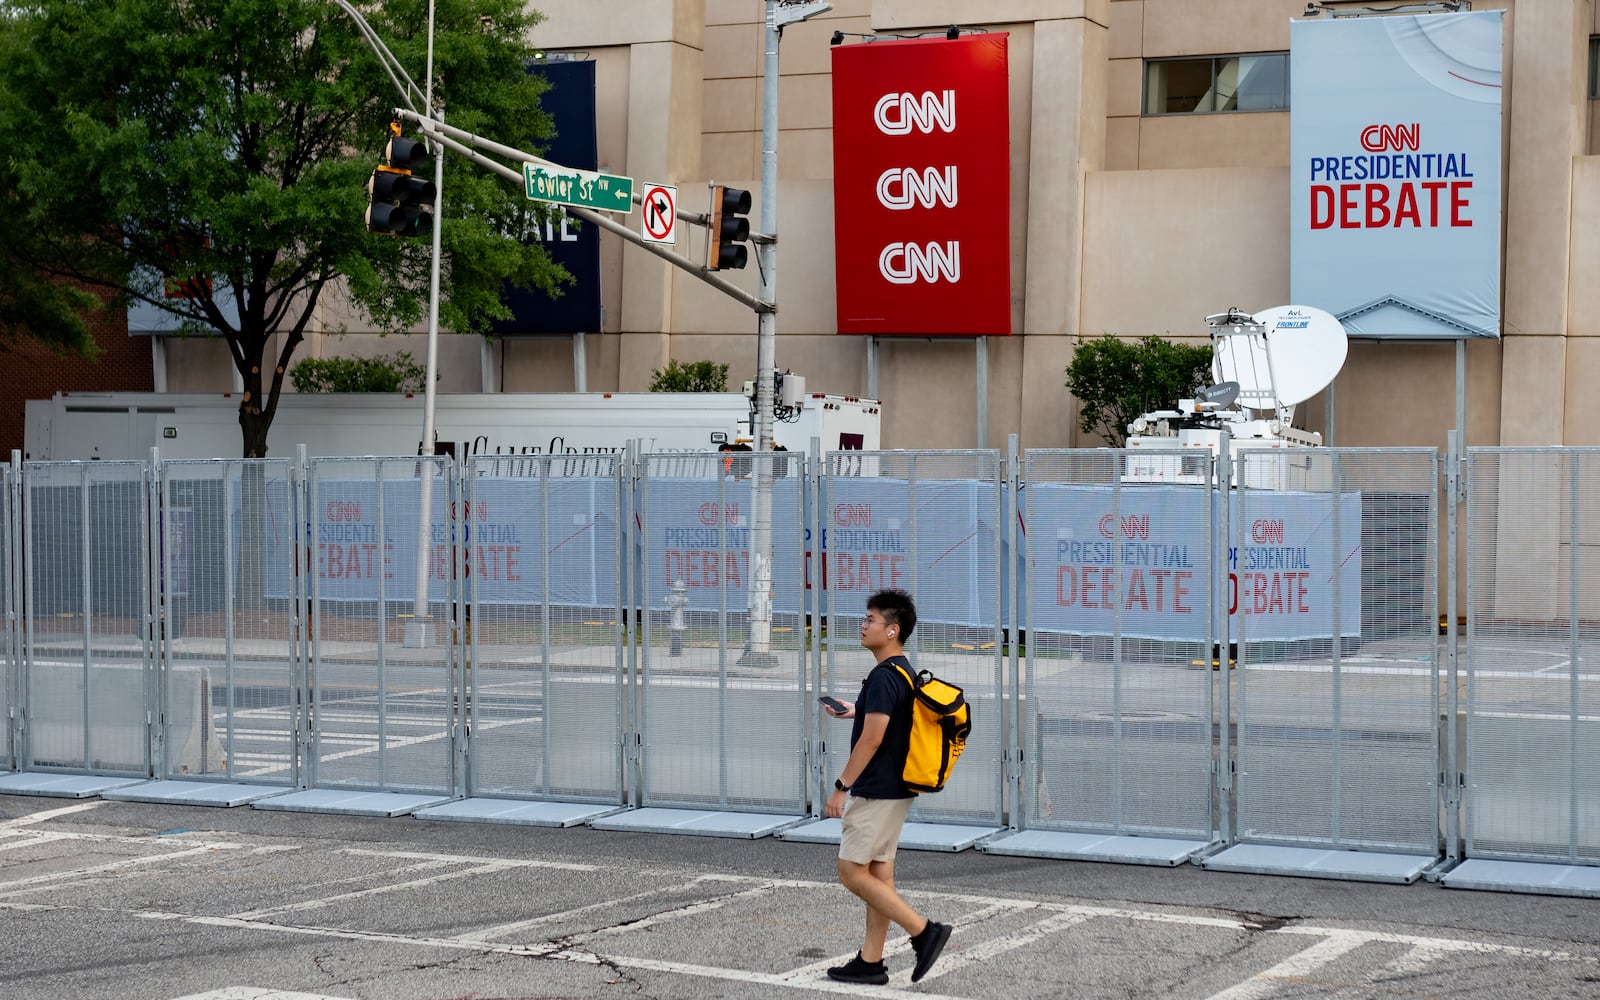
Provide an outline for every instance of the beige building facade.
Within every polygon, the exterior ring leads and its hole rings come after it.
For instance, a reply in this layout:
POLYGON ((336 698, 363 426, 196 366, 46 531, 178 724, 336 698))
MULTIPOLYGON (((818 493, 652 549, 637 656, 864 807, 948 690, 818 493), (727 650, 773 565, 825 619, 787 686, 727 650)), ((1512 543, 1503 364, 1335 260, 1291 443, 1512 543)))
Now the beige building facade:
MULTIPOLYGON (((830 37, 938 32, 953 24, 1009 32, 1012 336, 989 338, 983 367, 973 339, 878 338, 876 370, 885 448, 1001 446, 1015 432, 1025 447, 1094 447, 1100 439, 1080 433, 1063 374, 1078 338, 1110 334, 1205 339, 1204 315, 1234 306, 1255 310, 1289 301, 1289 109, 1149 115, 1144 94, 1150 61, 1288 52, 1290 19, 1304 15, 1305 0, 832 0, 833 11, 785 30, 781 50, 778 218, 752 213, 753 228, 779 233, 777 366, 805 375, 810 390, 862 396, 868 391, 868 342, 835 332, 830 37), (978 400, 987 397, 987 440, 978 440, 978 400), (975 381, 987 368, 986 394, 975 381)), ((1466 439, 1473 445, 1600 445, 1600 394, 1582 387, 1600 380, 1600 121, 1591 92, 1591 38, 1600 33, 1594 0, 1478 0, 1473 10, 1504 10, 1502 338, 1469 342, 1465 351, 1466 439)), ((601 169, 678 187, 683 208, 699 211, 709 181, 751 189, 760 205, 763 0, 540 0, 536 45, 596 62, 601 169)), ((602 328, 583 338, 584 383, 590 391, 638 391, 669 358, 728 362, 734 384, 755 376, 756 319, 749 309, 641 250, 607 234, 602 238, 602 328)), ((1442 445, 1456 420, 1457 355, 1452 343, 1355 342, 1331 394, 1310 400, 1298 421, 1343 446, 1442 445)), ((444 391, 571 391, 578 383, 571 337, 516 337, 492 342, 486 357, 476 337, 447 336, 439 354, 444 391)), ((380 338, 332 299, 302 356, 424 350, 418 335, 380 338)), ((173 391, 227 390, 230 371, 221 345, 189 341, 168 345, 167 387, 173 391)), ((685 227, 676 251, 697 262, 704 258, 704 231, 685 227)), ((755 292, 758 272, 751 267, 724 275, 755 292)))

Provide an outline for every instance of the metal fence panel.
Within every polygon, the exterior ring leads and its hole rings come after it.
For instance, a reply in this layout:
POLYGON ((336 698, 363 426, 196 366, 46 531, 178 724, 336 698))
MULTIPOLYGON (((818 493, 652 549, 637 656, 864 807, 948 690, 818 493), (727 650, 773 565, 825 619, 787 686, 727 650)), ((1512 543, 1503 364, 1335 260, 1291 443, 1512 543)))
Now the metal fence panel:
POLYGON ((1211 664, 1216 519, 1208 456, 1199 456, 1198 483, 1162 485, 1125 483, 1129 453, 1111 450, 1079 451, 1031 450, 1025 454, 1022 522, 1025 529, 1026 679, 1021 725, 1024 735, 1024 827, 1209 838, 1213 827, 1213 681, 1211 664))
MULTIPOLYGON (((313 458, 308 474, 311 604, 310 681, 314 727, 308 778, 311 787, 346 787, 398 792, 445 793, 454 792, 454 709, 458 684, 454 669, 451 623, 460 571, 456 542, 460 511, 449 459, 433 458, 313 458), (426 617, 414 617, 419 556, 427 576, 426 617), (428 534, 424 551, 419 553, 419 517, 424 488, 430 492, 428 534)), ((280 580, 277 591, 288 594, 291 581, 280 580)))
POLYGON ((1600 519, 1594 515, 1600 496, 1600 449, 1468 449, 1468 570, 1465 827, 1467 856, 1600 865, 1600 674, 1593 666, 1600 657, 1600 519))
POLYGON ((8 464, 0 467, 0 613, 3 617, 3 631, 0 635, 0 770, 9 771, 16 769, 16 741, 19 737, 18 722, 21 661, 18 630, 19 620, 17 539, 21 536, 17 520, 16 469, 8 464))
POLYGON ((621 456, 572 457, 547 455, 524 457, 478 456, 469 465, 460 541, 472 554, 467 580, 471 607, 468 689, 471 726, 467 789, 468 795, 619 803, 623 802, 624 666, 620 536, 621 456))
MULTIPOLYGON (((974 728, 958 767, 942 793, 919 796, 910 817, 917 822, 1001 823, 1004 816, 1004 715, 1008 691, 1001 614, 1002 497, 999 452, 987 451, 833 452, 826 455, 820 494, 821 564, 808 570, 812 578, 821 578, 826 604, 824 656, 821 672, 824 691, 851 702, 874 662, 860 646, 859 632, 871 593, 886 588, 906 589, 916 600, 919 620, 906 648, 912 664, 964 688, 974 728)), ((822 775, 836 776, 849 756, 851 721, 822 717, 827 750, 822 775)))
POLYGON ((28 463, 23 468, 26 671, 24 693, 28 714, 24 765, 28 769, 146 776, 149 772, 151 692, 150 595, 148 473, 144 462, 28 463))
POLYGON ((158 773, 169 778, 195 777, 288 786, 298 783, 297 740, 304 710, 300 588, 305 577, 296 571, 297 527, 304 522, 297 475, 288 460, 220 459, 164 462, 159 468, 161 616, 164 627, 159 691, 163 708, 158 773))
POLYGON ((1230 557, 1232 621, 1238 648, 1237 810, 1240 840, 1335 847, 1437 852, 1440 844, 1438 596, 1438 455, 1432 448, 1245 451, 1239 458, 1239 481, 1257 485, 1236 490, 1230 557))
POLYGON ((805 504, 801 457, 795 454, 641 455, 637 493, 640 528, 639 603, 641 805, 711 806, 730 811, 804 811, 806 801, 806 738, 810 697, 806 683, 807 643, 803 544, 805 504), (770 526, 769 563, 754 559, 763 522, 770 526), (758 608, 757 581, 770 579, 770 611, 758 608), (765 495, 758 485, 766 477, 772 488, 765 495))

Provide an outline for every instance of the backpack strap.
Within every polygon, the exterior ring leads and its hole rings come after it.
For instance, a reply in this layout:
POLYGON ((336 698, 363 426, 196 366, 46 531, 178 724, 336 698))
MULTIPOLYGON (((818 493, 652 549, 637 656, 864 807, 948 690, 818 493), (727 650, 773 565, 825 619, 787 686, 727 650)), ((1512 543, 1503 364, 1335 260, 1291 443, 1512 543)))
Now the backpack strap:
POLYGON ((919 684, 905 666, 898 662, 891 662, 891 665, 895 667, 896 671, 902 676, 911 687, 913 694, 917 692, 919 688, 919 684))

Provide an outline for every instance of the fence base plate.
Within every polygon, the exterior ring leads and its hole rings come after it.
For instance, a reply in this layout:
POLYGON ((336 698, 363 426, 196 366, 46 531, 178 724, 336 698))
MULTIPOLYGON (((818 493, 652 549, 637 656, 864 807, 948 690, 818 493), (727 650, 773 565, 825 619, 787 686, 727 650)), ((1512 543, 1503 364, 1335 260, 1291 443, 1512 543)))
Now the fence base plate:
POLYGON ((599 830, 633 832, 670 833, 743 839, 760 839, 800 821, 802 817, 791 815, 706 811, 650 807, 623 812, 591 821, 588 825, 599 830))
POLYGON ((1594 897, 1600 897, 1600 867, 1481 859, 1468 859, 1439 879, 1444 886, 1452 888, 1594 897))
MULTIPOLYGON (((947 852, 958 852, 972 847, 1002 830, 998 827, 932 823, 909 821, 903 828, 898 845, 899 849, 947 852)), ((823 819, 797 826, 779 833, 779 839, 798 842, 838 844, 841 836, 841 824, 839 819, 823 819)))
POLYGON ((448 821, 477 822, 557 828, 568 828, 619 812, 622 807, 610 805, 505 799, 485 797, 473 797, 419 810, 413 814, 417 819, 448 821))
POLYGON ((1407 884, 1413 882, 1438 860, 1435 856, 1408 855, 1368 851, 1307 848, 1254 844, 1239 844, 1200 861, 1201 866, 1210 870, 1407 884))
POLYGON ((252 804, 252 808, 273 811, 306 812, 366 816, 391 817, 405 815, 419 809, 450 801, 446 796, 329 789, 310 789, 266 798, 252 804))
POLYGON ((1207 841, 1199 840, 1038 830, 1028 830, 993 840, 980 847, 981 851, 1000 855, 1167 866, 1181 865, 1191 860, 1208 846, 1207 841))
POLYGON ((66 798, 87 798, 96 796, 108 790, 144 783, 148 779, 123 777, 119 778, 91 775, 79 775, 36 772, 25 772, 0 776, 0 794, 14 794, 66 798))
POLYGON ((101 797, 111 800, 132 801, 172 804, 234 807, 290 791, 286 788, 237 783, 178 780, 158 780, 104 792, 101 797))

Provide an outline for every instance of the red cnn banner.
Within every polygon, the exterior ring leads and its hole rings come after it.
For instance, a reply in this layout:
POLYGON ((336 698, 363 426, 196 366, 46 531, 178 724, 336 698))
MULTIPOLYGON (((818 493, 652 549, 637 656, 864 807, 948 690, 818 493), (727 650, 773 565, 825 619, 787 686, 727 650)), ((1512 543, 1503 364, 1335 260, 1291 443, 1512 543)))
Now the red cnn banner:
POLYGON ((947 39, 918 39, 864 43, 832 47, 836 285, 838 333, 896 335, 1010 335, 1009 136, 1006 33, 992 33, 947 39))

